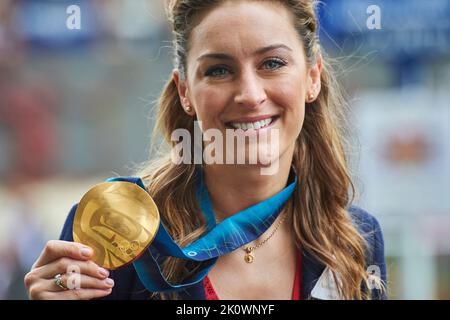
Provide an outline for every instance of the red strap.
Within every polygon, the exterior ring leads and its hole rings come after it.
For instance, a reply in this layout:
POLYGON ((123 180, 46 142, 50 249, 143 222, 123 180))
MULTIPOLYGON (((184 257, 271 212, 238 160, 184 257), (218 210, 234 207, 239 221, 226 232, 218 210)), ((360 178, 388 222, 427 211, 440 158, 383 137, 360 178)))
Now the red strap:
POLYGON ((301 254, 300 252, 297 256, 297 260, 296 271, 294 281, 293 291, 292 296, 292 300, 301 300, 301 254))
MULTIPOLYGON (((296 270, 292 295, 292 300, 301 300, 301 253, 299 253, 297 257, 296 268, 296 270)), ((203 282, 205 293, 206 300, 220 300, 212 285, 212 284, 208 276, 206 276, 203 281, 203 282)))
POLYGON ((203 283, 205 291, 206 300, 220 300, 217 295, 210 281, 208 276, 206 276, 203 281, 203 283))

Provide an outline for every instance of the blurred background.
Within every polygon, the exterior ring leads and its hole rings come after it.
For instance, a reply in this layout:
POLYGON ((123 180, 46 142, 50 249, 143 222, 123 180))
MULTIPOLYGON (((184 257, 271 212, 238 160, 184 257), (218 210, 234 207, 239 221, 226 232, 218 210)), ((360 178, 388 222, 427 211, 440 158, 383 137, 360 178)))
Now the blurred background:
MULTIPOLYGON (((163 0, 0 0, 0 299, 27 299, 22 279, 48 240, 58 238, 68 211, 90 187, 113 175, 130 175, 135 164, 147 160, 154 114, 152 107, 172 69, 171 34, 165 18, 163 0), (80 9, 80 25, 73 19, 73 5, 80 9)), ((357 203, 377 217, 384 230, 390 299, 450 299, 450 1, 446 0, 322 0, 319 9, 321 24, 320 39, 328 55, 339 60, 342 66, 340 80, 348 92, 354 130, 351 160, 359 195, 357 203)))

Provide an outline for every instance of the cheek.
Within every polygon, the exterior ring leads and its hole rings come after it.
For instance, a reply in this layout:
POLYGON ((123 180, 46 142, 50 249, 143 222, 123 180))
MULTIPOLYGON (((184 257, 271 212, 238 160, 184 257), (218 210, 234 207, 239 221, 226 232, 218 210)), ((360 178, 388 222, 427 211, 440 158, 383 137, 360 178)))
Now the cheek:
POLYGON ((211 128, 217 128, 218 121, 221 123, 220 116, 224 111, 228 103, 228 98, 226 94, 226 90, 219 90, 215 88, 199 88, 193 93, 196 98, 194 102, 197 114, 197 119, 203 122, 204 129, 211 128))
POLYGON ((283 122, 286 127, 290 130, 295 130, 299 131, 302 125, 305 113, 305 99, 304 94, 303 83, 300 79, 296 79, 286 83, 282 83, 278 86, 274 87, 275 104, 282 108, 283 116, 283 122))

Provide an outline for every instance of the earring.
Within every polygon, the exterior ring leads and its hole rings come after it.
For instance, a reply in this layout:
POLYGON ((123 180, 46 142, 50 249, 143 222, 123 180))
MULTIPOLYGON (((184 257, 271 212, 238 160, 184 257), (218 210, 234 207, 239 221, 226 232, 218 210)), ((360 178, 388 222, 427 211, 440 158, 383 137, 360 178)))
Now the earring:
POLYGON ((314 95, 315 94, 311 93, 308 95, 308 99, 309 101, 307 102, 312 102, 314 99, 314 95))
POLYGON ((191 112, 192 111, 192 107, 190 106, 186 106, 186 108, 185 108, 187 112, 191 112))

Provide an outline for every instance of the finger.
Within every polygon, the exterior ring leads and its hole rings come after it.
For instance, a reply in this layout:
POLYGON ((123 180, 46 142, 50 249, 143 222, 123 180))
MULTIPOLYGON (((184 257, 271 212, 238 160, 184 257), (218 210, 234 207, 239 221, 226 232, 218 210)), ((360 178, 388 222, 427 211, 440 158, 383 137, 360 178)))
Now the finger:
POLYGON ((73 259, 82 260, 87 260, 93 255, 93 249, 79 243, 55 240, 52 240, 47 243, 40 256, 33 266, 33 268, 37 268, 45 265, 58 259, 62 257, 68 257, 73 259))
MULTIPOLYGON (((113 279, 107 278, 102 280, 100 279, 81 274, 65 274, 60 277, 62 282, 69 290, 91 289, 95 289, 106 290, 111 289, 114 285, 113 279)), ((56 284, 54 280, 48 280, 43 280, 45 291, 54 292, 65 291, 56 284)))
POLYGON ((112 293, 112 289, 103 290, 99 289, 80 289, 76 290, 69 290, 57 292, 47 292, 41 295, 41 299, 50 300, 88 300, 100 298, 104 297, 112 293))
POLYGON ((109 275, 109 271, 105 269, 98 266, 97 264, 90 260, 86 261, 81 261, 63 257, 44 266, 38 268, 32 271, 39 277, 46 279, 52 279, 58 274, 73 273, 86 275, 100 279, 106 279, 109 275))

